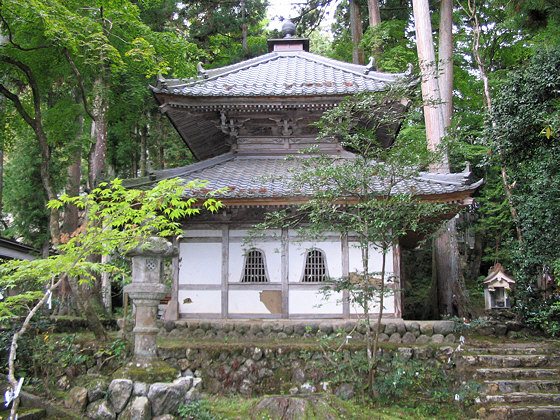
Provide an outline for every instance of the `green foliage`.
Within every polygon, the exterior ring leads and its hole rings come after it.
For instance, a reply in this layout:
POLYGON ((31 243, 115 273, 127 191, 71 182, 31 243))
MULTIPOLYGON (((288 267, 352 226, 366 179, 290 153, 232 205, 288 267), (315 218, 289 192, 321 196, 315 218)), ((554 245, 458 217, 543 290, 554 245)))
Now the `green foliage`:
POLYGON ((181 404, 177 410, 177 414, 181 419, 192 420, 219 420, 219 417, 211 413, 210 406, 207 402, 203 401, 193 401, 187 404, 181 404))
MULTIPOLYGON (((106 255, 116 252, 125 254, 145 241, 148 237, 156 235, 163 236, 177 235, 181 233, 180 220, 186 217, 200 212, 200 208, 194 207, 195 199, 182 199, 183 192, 190 188, 201 188, 204 183, 192 182, 184 186, 177 180, 164 180, 148 191, 125 189, 118 178, 109 184, 103 183, 89 194, 75 197, 63 196, 49 203, 49 207, 60 208, 71 203, 87 213, 87 225, 83 225, 79 232, 64 236, 57 255, 31 261, 11 260, 0 266, 1 284, 2 289, 13 289, 27 282, 32 283, 31 291, 35 291, 66 277, 78 278, 80 282, 88 282, 94 279, 96 274, 104 272, 114 273, 120 271, 119 267, 87 260, 90 255, 106 255)), ((25 298, 26 304, 33 305, 37 295, 19 295, 18 305, 10 305, 10 301, 0 302, 0 320, 19 314, 19 308, 27 312, 21 300, 25 298)), ((209 211, 215 211, 221 207, 221 203, 213 198, 207 198, 202 207, 209 211)))
POLYGON ((512 267, 515 272, 518 287, 516 293, 516 310, 529 322, 544 329, 554 335, 558 334, 560 316, 557 303, 560 299, 557 289, 557 283, 553 278, 560 273, 553 271, 558 264, 560 213, 560 181, 558 176, 560 151, 555 127, 559 111, 558 106, 560 82, 560 76, 557 70, 560 66, 560 50, 556 48, 548 48, 536 52, 527 66, 511 74, 496 97, 494 112, 495 126, 488 131, 494 159, 506 168, 510 183, 514 183, 512 202, 518 213, 518 223, 522 233, 523 241, 512 247, 512 267), (544 278, 544 284, 548 283, 549 292, 540 291, 535 282, 539 277, 544 278))
POLYGON ((376 381, 374 387, 379 396, 379 401, 385 405, 392 405, 396 403, 422 409, 418 414, 429 415, 435 415, 440 413, 442 405, 450 405, 457 404, 463 407, 473 406, 480 390, 478 384, 472 383, 462 383, 453 371, 438 363, 432 364, 424 362, 402 358, 396 355, 383 367, 384 372, 376 381))

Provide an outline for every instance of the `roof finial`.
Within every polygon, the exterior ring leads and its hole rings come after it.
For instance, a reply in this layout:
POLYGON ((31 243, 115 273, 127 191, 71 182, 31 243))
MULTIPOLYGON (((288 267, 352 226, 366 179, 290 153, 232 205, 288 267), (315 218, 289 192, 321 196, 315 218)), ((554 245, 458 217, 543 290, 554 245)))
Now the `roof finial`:
POLYGON ((284 36, 284 38, 289 38, 293 37, 296 33, 296 25, 289 20, 286 20, 282 27, 282 33, 284 36))
POLYGON ((198 62, 197 65, 197 73, 199 77, 208 78, 208 76, 207 71, 203 68, 203 64, 202 62, 198 62))
POLYGON ((369 74, 370 71, 375 71, 376 69, 375 60, 373 56, 370 56, 368 64, 367 64, 365 69, 364 72, 366 75, 369 74))

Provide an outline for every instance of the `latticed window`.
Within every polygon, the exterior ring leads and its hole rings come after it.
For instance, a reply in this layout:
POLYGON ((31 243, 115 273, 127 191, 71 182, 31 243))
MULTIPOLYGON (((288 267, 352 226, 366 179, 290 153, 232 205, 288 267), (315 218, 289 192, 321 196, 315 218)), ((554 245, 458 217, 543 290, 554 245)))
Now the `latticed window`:
POLYGON ((327 276, 326 264, 326 260, 323 251, 316 249, 314 249, 307 252, 302 282, 324 282, 327 276))
POLYGON ((268 282, 265 264, 264 256, 262 251, 256 249, 252 249, 247 252, 245 259, 245 263, 242 277, 241 282, 268 282))

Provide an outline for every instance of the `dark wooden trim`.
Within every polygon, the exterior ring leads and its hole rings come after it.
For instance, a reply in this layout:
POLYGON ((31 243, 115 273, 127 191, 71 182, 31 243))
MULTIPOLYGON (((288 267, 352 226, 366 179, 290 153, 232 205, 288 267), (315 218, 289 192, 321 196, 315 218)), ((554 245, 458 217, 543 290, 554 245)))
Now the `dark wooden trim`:
POLYGON ((228 286, 229 278, 229 225, 225 223, 222 227, 222 274, 221 297, 221 312, 223 319, 228 317, 228 294, 229 284, 228 286))
POLYGON ((237 291, 242 290, 282 290, 282 284, 278 282, 274 283, 266 282, 260 283, 228 283, 229 290, 233 291, 233 290, 237 291))
MULTIPOLYGON (((342 259, 341 264, 342 272, 342 276, 346 277, 349 276, 349 250, 348 235, 344 234, 341 239, 341 251, 342 259)), ((344 289, 343 294, 343 303, 342 301, 343 309, 343 314, 345 318, 348 318, 350 314, 350 306, 349 291, 344 289)))
POLYGON ((222 290, 222 285, 220 284, 181 284, 178 286, 178 290, 185 291, 192 290, 190 291, 205 290, 214 290, 212 291, 222 290))
POLYGON ((281 319, 281 315, 279 314, 275 314, 255 313, 230 313, 228 317, 231 319, 256 319, 254 318, 261 319, 281 319))
POLYGON ((394 313, 396 318, 402 318, 402 291, 401 274, 400 270, 401 264, 401 247, 397 244, 392 247, 393 257, 393 274, 395 277, 393 285, 394 292, 394 307, 395 305, 394 313))
POLYGON ((281 275, 282 297, 282 318, 289 318, 289 232, 287 228, 282 228, 281 239, 281 275))
POLYGON ((215 319, 220 319, 222 318, 220 314, 218 313, 180 313, 179 318, 180 319, 204 319, 208 318, 215 319))
POLYGON ((181 241, 183 243, 221 243, 222 241, 222 237, 185 237, 187 238, 182 238, 181 241))

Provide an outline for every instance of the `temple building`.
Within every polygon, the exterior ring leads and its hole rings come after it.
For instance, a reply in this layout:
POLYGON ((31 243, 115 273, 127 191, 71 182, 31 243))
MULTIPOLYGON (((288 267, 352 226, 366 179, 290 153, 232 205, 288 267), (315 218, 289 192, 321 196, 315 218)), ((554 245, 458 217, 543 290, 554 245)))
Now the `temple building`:
MULTIPOLYGON (((133 180, 128 185, 145 188, 161 179, 178 177, 187 181, 198 179, 209 181, 204 190, 192 193, 203 198, 206 191, 223 188, 223 192, 217 196, 226 207, 217 214, 202 214, 186 220, 183 237, 179 241, 179 258, 167 314, 168 318, 265 318, 288 319, 351 318, 359 315, 360 308, 350 303, 347 293, 334 294, 326 301, 320 291, 326 278, 346 276, 361 270, 361 253, 353 236, 331 231, 318 241, 299 241, 294 230, 285 228, 272 231, 248 241, 249 231, 267 212, 292 206, 310 199, 305 191, 291 190, 285 181, 297 160, 285 158, 313 145, 331 156, 353 158, 336 139, 318 139, 318 129, 310 124, 319 120, 324 112, 335 107, 348 95, 382 90, 390 83, 409 76, 405 74, 388 74, 375 71, 372 67, 342 62, 310 53, 308 39, 295 38, 295 28, 289 23, 283 27, 285 38, 269 40, 269 53, 229 66, 208 70, 199 65, 198 78, 183 80, 161 78, 152 90, 158 103, 198 162, 184 167, 157 171, 146 177, 133 180)), ((480 183, 470 183, 468 173, 450 174, 425 173, 415 180, 414 190, 425 199, 466 205, 480 183)), ((388 257, 387 271, 398 279, 388 286, 395 292, 385 298, 384 317, 403 317, 399 279, 400 267, 400 248, 396 246, 388 257)), ((370 260, 370 271, 381 271, 381 254, 372 248, 370 260)), ((392 144, 391 129, 380 133, 384 143, 392 144)))

